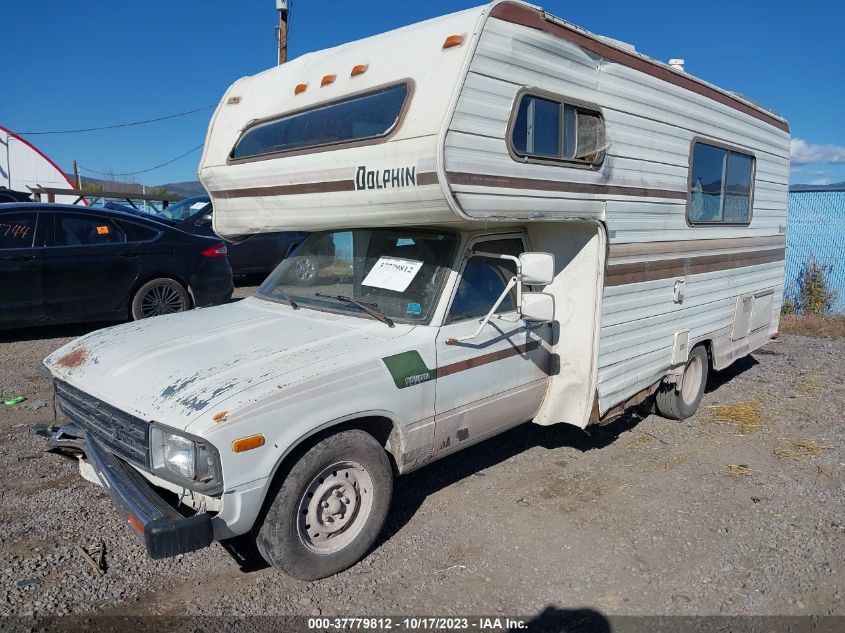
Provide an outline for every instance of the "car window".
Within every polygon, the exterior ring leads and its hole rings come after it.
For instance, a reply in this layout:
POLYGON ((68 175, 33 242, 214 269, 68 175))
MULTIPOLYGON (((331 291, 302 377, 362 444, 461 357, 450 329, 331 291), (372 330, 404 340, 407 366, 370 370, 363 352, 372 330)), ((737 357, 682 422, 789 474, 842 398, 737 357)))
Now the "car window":
POLYGON ((134 223, 121 221, 119 224, 125 235, 127 242, 144 242, 154 240, 161 232, 152 228, 134 223))
POLYGON ((116 243, 121 243, 126 241, 124 233, 110 220, 102 218, 57 214, 55 220, 55 233, 54 246, 98 245, 116 243))
MULTIPOLYGON (((449 322, 484 317, 504 290, 510 279, 516 275, 516 262, 480 256, 473 256, 467 261, 449 313, 449 322)), ((473 250, 480 252, 518 256, 524 251, 523 241, 517 238, 479 242, 474 245, 473 250)), ((500 305, 499 312, 507 312, 516 310, 516 291, 514 287, 500 305)))
POLYGON ((29 248, 33 246, 37 217, 37 213, 24 213, 18 214, 0 215, 0 249, 29 248))

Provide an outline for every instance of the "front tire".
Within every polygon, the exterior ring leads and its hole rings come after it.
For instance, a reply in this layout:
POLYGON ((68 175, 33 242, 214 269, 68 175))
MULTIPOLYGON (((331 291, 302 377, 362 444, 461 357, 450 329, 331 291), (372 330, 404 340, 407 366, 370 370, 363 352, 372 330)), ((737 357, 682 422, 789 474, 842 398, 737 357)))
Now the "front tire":
POLYGON ((134 321, 149 317, 182 312, 190 308, 190 297, 186 289, 176 280, 168 278, 156 278, 145 283, 136 291, 131 304, 130 315, 134 321))
POLYGON ((383 448, 371 435, 359 430, 348 430, 327 437, 308 450, 293 466, 285 478, 257 531, 256 542, 258 549, 266 561, 291 576, 303 580, 315 580, 335 574, 353 565, 366 555, 380 533, 388 511, 392 494, 393 475, 390 463, 383 448))
POLYGON ((681 389, 677 389, 675 384, 662 384, 655 397, 655 404, 660 415, 673 420, 682 420, 690 417, 695 414, 703 396, 708 376, 709 361, 707 353, 703 346, 697 346, 692 351, 684 369, 681 389))

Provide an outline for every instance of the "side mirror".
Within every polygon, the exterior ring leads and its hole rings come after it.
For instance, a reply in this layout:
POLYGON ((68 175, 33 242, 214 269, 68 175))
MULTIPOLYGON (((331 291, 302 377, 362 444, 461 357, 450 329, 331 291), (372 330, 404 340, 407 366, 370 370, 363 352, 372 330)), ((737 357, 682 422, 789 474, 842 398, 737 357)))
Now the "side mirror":
POLYGON ((545 285, 551 283, 554 279, 555 260, 553 255, 549 253, 531 252, 525 252, 519 256, 521 272, 520 282, 529 285, 545 285))
POLYGON ((522 293, 521 316, 524 320, 545 323, 553 321, 555 309, 554 297, 551 293, 532 292, 522 293))
POLYGON ((212 226, 212 214, 208 213, 201 216, 195 222, 196 226, 205 227, 212 226))

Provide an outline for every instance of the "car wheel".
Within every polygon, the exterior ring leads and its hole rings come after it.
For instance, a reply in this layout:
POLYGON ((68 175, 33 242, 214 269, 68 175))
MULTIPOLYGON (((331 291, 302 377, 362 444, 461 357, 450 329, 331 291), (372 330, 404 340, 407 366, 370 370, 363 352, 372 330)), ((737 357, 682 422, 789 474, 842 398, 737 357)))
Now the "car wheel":
POLYGON ((177 281, 167 278, 158 278, 144 283, 136 292, 131 303, 131 316, 133 320, 137 320, 149 317, 182 312, 190 308, 190 297, 186 289, 177 281))
POLYGON ((303 285, 312 283, 318 275, 317 263, 311 257, 298 257, 293 263, 291 269, 291 273, 293 277, 293 281, 298 284, 303 285))
POLYGON ((391 500, 393 480, 392 470, 384 448, 370 435, 360 430, 348 430, 329 436, 308 450, 293 466, 285 478, 257 531, 256 540, 257 548, 267 562, 293 577, 304 580, 314 580, 335 574, 355 564, 367 553, 381 531, 391 500))
POLYGON ((707 381, 709 363, 707 353, 703 346, 697 346, 692 351, 684 369, 681 388, 677 389, 675 384, 663 384, 655 395, 656 407, 661 416, 676 420, 682 420, 690 417, 695 414, 702 399, 707 381))

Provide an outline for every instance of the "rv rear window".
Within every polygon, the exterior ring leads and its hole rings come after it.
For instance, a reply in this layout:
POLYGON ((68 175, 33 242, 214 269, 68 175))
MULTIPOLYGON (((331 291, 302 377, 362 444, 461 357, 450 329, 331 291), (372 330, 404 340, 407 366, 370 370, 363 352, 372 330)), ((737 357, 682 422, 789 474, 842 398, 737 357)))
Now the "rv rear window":
POLYGON ((402 83, 258 123, 247 128, 242 134, 231 153, 231 159, 241 159, 382 137, 390 133, 396 125, 410 90, 407 84, 402 83))
POLYGON ((688 217, 690 224, 746 224, 750 222, 753 177, 755 160, 753 156, 727 148, 696 141, 692 147, 690 171, 691 172, 688 217))
POLYGON ((594 165, 602 163, 604 152, 604 121, 598 112, 546 96, 525 93, 519 99, 511 129, 511 149, 516 158, 528 160, 535 159, 594 165))

